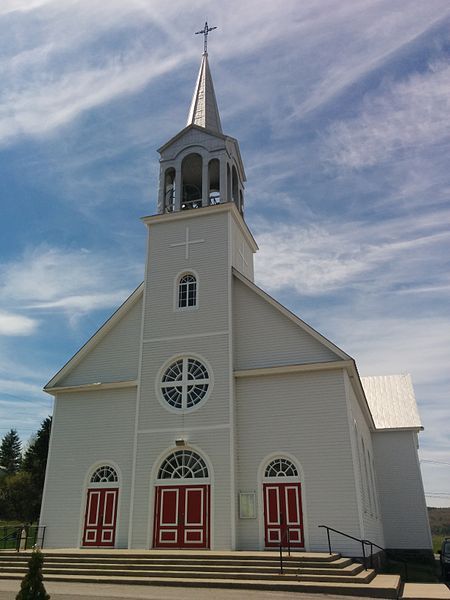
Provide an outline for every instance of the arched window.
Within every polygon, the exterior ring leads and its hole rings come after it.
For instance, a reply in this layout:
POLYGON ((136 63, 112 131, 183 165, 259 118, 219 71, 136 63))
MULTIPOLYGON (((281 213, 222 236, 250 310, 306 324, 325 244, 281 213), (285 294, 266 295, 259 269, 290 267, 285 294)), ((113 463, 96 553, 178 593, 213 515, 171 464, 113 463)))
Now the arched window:
POLYGON ((193 153, 185 157, 182 162, 182 191, 181 210, 185 210, 190 209, 202 207, 202 169, 203 159, 199 154, 193 153))
POLYGON ((118 482, 118 477, 117 473, 113 467, 106 465, 102 465, 95 470, 91 477, 90 482, 93 483, 107 483, 118 482))
POLYGON ((187 479, 208 478, 208 470, 205 462, 201 456, 194 452, 189 450, 181 450, 175 452, 165 459, 160 468, 158 474, 158 479, 187 479))
POLYGON ((195 276, 191 273, 187 273, 182 276, 179 281, 178 286, 178 308, 193 308, 197 306, 197 280, 195 276))
POLYGON ((265 470, 265 477, 294 477, 298 476, 298 471, 296 467, 290 460, 283 458, 278 458, 271 461, 268 465, 265 470))
POLYGON ((212 159, 208 165, 209 189, 209 204, 212 205, 220 204, 220 163, 218 159, 212 159))
POLYGON ((207 395, 210 384, 210 377, 206 366, 200 361, 191 357, 185 357, 177 360, 170 365, 164 372, 160 386, 162 396, 167 403, 172 407, 176 409, 188 409, 193 407, 203 400, 207 395))
POLYGON ((165 212, 173 212, 175 208, 175 168, 168 168, 165 173, 164 199, 164 208, 165 212))

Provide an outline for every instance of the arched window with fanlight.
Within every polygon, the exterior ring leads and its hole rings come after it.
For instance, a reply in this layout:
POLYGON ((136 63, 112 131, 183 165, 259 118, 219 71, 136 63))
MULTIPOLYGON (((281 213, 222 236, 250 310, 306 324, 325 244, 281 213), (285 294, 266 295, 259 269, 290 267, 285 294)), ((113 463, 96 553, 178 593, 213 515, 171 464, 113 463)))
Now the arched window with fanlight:
POLYGON ((192 273, 184 273, 179 279, 177 293, 177 309, 185 309, 196 308, 198 304, 198 286, 197 277, 192 273))

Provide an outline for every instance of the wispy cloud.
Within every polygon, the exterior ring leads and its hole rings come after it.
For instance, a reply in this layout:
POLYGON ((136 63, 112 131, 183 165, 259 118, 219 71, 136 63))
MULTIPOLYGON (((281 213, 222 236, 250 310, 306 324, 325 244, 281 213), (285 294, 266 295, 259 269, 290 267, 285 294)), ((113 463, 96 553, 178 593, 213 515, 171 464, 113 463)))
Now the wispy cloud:
MULTIPOLYGON (((3 284, 0 288, 0 300, 5 304, 18 304, 25 310, 61 310, 74 319, 93 310, 115 307, 128 295, 129 291, 123 284, 129 282, 131 288, 136 281, 137 269, 115 258, 85 250, 66 250, 45 246, 39 246, 26 252, 22 257, 0 266, 3 284)), ((23 328, 27 325, 31 328, 34 321, 25 317, 23 328)))
POLYGON ((39 323, 37 320, 22 315, 16 314, 10 312, 0 311, 0 336, 25 336, 34 333, 39 323))
POLYGON ((404 81, 389 84, 374 97, 368 97, 359 116, 354 119, 336 122, 329 128, 328 137, 324 139, 328 160, 340 166, 351 168, 358 168, 372 166, 393 159, 394 153, 397 161, 400 153, 421 151, 428 145, 440 145, 442 151, 447 152, 450 142, 450 64, 445 60, 430 66, 426 72, 413 74, 404 81))
MULTIPOLYGON (((276 227, 266 224, 258 235, 260 250, 256 263, 257 277, 263 287, 273 290, 291 288, 303 295, 318 295, 351 286, 361 289, 392 291, 415 288, 418 280, 427 281, 428 291, 445 291, 450 279, 446 271, 438 272, 434 267, 434 279, 430 281, 429 264, 445 260, 445 249, 450 241, 450 233, 446 230, 427 229, 427 219, 418 222, 395 219, 379 222, 340 222, 333 220, 313 226, 304 226, 283 224, 276 227), (420 252, 420 261, 416 256, 415 252, 420 252)), ((425 286, 420 283, 419 287, 424 294, 425 286)))

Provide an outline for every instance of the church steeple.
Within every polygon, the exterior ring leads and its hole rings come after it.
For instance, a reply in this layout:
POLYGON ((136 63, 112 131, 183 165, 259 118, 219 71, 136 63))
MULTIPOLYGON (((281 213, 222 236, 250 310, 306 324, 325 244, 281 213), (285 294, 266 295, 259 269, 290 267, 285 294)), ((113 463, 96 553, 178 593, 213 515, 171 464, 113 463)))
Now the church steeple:
POLYGON ((222 134, 222 130, 218 108, 212 79, 208 61, 208 55, 206 51, 202 57, 200 68, 188 116, 187 125, 196 125, 217 133, 222 134))
POLYGON ((244 211, 244 183, 246 179, 238 144, 236 139, 223 134, 215 93, 208 61, 207 44, 207 34, 217 27, 209 27, 206 21, 203 31, 196 32, 204 35, 204 50, 186 127, 159 149, 161 170, 158 200, 158 214, 171 213, 231 202, 235 204, 242 215, 244 211))

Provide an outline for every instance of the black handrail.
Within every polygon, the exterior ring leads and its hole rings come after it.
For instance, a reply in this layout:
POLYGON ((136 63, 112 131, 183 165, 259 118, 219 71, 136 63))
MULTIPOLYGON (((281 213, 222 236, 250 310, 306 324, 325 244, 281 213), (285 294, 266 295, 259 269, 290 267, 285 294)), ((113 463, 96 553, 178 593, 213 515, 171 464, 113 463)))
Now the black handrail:
POLYGON ((280 561, 280 574, 283 574, 283 537, 286 539, 287 537, 287 542, 288 554, 289 558, 291 556, 290 535, 290 530, 288 526, 285 531, 283 536, 280 530, 280 543, 279 547, 280 561))
POLYGON ((363 559, 364 567, 367 571, 367 563, 365 550, 366 540, 360 539, 355 537, 333 528, 324 525, 320 525, 319 528, 325 528, 327 531, 328 544, 329 550, 329 554, 332 555, 330 536, 329 532, 332 531, 343 536, 361 543, 363 559))
MULTIPOLYGON (((12 531, 0 538, 0 545, 3 541, 3 549, 6 549, 6 541, 15 539, 16 541, 15 549, 18 553, 22 549, 27 550, 30 541, 34 546, 40 542, 40 547, 43 547, 44 543, 46 527, 44 526, 33 526, 26 525, 22 526, 15 526, 12 531), (23 548, 20 547, 23 543, 23 548)), ((5 532, 9 529, 4 525, 3 531, 5 532)))
POLYGON ((373 568, 373 547, 377 547, 384 552, 387 558, 395 562, 403 563, 405 573, 404 578, 405 576, 405 581, 408 581, 408 564, 406 560, 399 557, 392 558, 392 551, 382 547, 375 543, 370 540, 365 540, 365 544, 370 545, 370 551, 371 555, 370 556, 371 568, 373 568), (388 556, 391 554, 391 557, 388 556))
MULTIPOLYGON (((4 542, 3 543, 3 549, 6 549, 6 543, 7 541, 15 539, 16 541, 16 550, 18 550, 19 546, 20 534, 22 530, 22 527, 15 527, 12 531, 8 533, 1 538, 0 539, 0 543, 4 542)), ((4 532, 7 531, 8 527, 4 526, 3 528, 4 532)))
MULTIPOLYGON (((385 553, 386 556, 389 560, 389 553, 393 554, 392 551, 382 547, 370 540, 360 539, 330 527, 324 525, 320 525, 319 528, 325 528, 327 531, 328 545, 329 549, 329 553, 332 554, 330 536, 329 532, 332 531, 361 543, 365 570, 367 570, 367 560, 365 550, 365 546, 370 546, 370 568, 373 568, 373 546, 378 548, 385 553)), ((403 563, 405 572, 405 581, 409 580, 408 579, 408 570, 407 561, 398 557, 396 558, 391 558, 394 562, 398 562, 403 563)))

